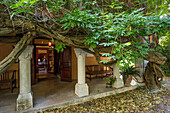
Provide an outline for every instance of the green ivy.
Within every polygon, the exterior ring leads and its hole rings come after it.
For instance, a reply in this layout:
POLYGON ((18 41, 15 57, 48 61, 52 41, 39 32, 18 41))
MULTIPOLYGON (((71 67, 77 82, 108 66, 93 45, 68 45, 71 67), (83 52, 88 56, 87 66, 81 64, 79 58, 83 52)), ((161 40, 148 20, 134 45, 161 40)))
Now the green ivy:
MULTIPOLYGON (((138 58, 142 58, 147 55, 148 51, 153 51, 153 49, 150 49, 148 43, 142 43, 138 36, 147 36, 151 34, 156 33, 160 35, 165 35, 170 27, 170 19, 168 16, 168 8, 169 1, 163 0, 146 0, 148 1, 142 0, 135 0, 134 5, 138 8, 132 8, 131 11, 123 10, 123 7, 124 3, 117 0, 113 0, 111 5, 109 7, 116 10, 122 10, 120 13, 116 12, 110 12, 107 10, 102 11, 98 8, 92 7, 97 3, 94 1, 83 0, 83 11, 78 8, 66 8, 71 10, 65 13, 61 18, 57 18, 61 15, 54 15, 57 17, 52 20, 61 24, 61 26, 64 30, 72 28, 72 29, 76 28, 80 28, 84 29, 87 33, 86 39, 84 40, 84 44, 90 48, 93 52, 93 49, 99 46, 108 47, 112 47, 112 51, 103 54, 103 57, 109 57, 109 59, 100 62, 106 63, 110 60, 118 60, 118 63, 122 63, 122 70, 128 68, 129 64, 135 63, 138 58), (143 3, 147 3, 148 7, 142 8, 137 7, 143 4, 143 3), (122 38, 128 38, 130 42, 122 43, 122 38), (163 14, 167 14, 167 16, 162 17, 163 14)), ((34 12, 36 7, 39 7, 35 4, 47 5, 47 6, 51 12, 57 12, 64 9, 67 4, 67 0, 21 0, 15 1, 5 0, 0 2, 1 4, 5 4, 9 6, 12 10, 11 18, 15 15, 20 14, 28 15, 32 12, 34 12)), ((63 50, 66 46, 62 43, 58 43, 55 48, 58 52, 63 50)), ((75 2, 69 2, 74 6, 80 3, 80 0, 75 0, 75 2)), ((157 47, 157 51, 161 50, 157 47)))
MULTIPOLYGON (((55 43, 55 48, 59 54, 59 52, 63 52, 64 48, 66 48, 65 44, 64 44, 60 42, 59 41, 56 45, 55 43)), ((57 41, 56 40, 56 42, 57 42, 57 41)))

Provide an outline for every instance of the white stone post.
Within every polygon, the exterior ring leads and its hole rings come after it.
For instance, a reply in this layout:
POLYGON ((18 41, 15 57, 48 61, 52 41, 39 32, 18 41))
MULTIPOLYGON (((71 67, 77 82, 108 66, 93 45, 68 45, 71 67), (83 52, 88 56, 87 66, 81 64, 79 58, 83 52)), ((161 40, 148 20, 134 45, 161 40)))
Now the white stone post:
POLYGON ((19 57, 20 63, 19 61, 20 73, 20 90, 19 95, 17 99, 17 111, 24 110, 28 109, 33 107, 33 98, 31 90, 31 61, 30 61, 32 57, 33 45, 28 45, 27 47, 22 53, 19 57))
POLYGON ((140 73, 141 77, 137 77, 137 78, 139 82, 143 82, 143 69, 144 71, 141 61, 140 57, 137 61, 137 63, 135 65, 137 69, 140 73))
POLYGON ((145 73, 145 68, 148 62, 149 61, 145 60, 141 63, 141 59, 140 57, 137 61, 136 66, 140 73, 141 77, 137 77, 137 78, 139 82, 143 82, 144 81, 143 77, 144 71, 145 73))
POLYGON ((118 65, 114 64, 113 67, 113 74, 116 78, 116 80, 113 85, 114 88, 119 88, 124 87, 124 83, 122 79, 120 78, 119 65, 117 64, 118 65))
POLYGON ((76 48, 74 50, 77 58, 78 68, 78 82, 75 86, 75 94, 79 96, 80 97, 86 96, 89 95, 89 90, 88 86, 85 82, 85 63, 86 51, 85 53, 82 49, 76 48))
POLYGON ((142 70, 142 76, 144 74, 145 70, 146 67, 149 61, 145 60, 144 60, 142 64, 141 62, 141 68, 142 66, 141 72, 142 70))

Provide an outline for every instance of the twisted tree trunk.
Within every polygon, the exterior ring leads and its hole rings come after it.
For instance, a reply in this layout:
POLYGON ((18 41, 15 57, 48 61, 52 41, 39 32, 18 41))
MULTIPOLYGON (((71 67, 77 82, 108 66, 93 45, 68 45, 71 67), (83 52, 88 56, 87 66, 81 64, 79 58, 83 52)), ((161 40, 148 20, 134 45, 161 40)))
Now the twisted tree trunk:
POLYGON ((163 79, 163 73, 160 67, 162 65, 166 62, 167 59, 162 54, 154 52, 149 52, 149 54, 144 58, 149 61, 149 62, 146 67, 144 74, 144 79, 146 84, 149 89, 156 89, 160 87, 161 87, 161 82, 163 79))
POLYGON ((15 47, 11 53, 4 59, 0 62, 0 75, 4 72, 10 67, 12 66, 10 65, 13 65, 17 59, 27 46, 32 40, 36 35, 36 33, 34 32, 30 33, 32 32, 27 32, 29 33, 24 34, 22 38, 20 40, 15 46, 15 47))

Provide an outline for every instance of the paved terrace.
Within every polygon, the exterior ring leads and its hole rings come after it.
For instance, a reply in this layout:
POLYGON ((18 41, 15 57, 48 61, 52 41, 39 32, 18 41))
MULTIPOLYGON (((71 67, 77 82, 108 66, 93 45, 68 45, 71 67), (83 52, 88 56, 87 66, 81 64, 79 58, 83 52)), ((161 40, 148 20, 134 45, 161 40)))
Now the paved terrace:
MULTIPOLYGON (((42 75, 40 82, 35 85, 32 86, 34 106, 34 108, 22 112, 28 112, 35 111, 33 112, 45 110, 46 109, 59 107, 71 105, 81 103, 90 100, 103 97, 108 96, 115 94, 121 93, 126 91, 135 89, 138 86, 133 86, 121 88, 119 89, 109 88, 105 88, 105 83, 104 79, 99 78, 90 80, 86 79, 90 90, 90 95, 86 97, 81 97, 83 98, 78 97, 75 93, 75 87, 76 81, 70 82, 65 82, 61 81, 54 76, 49 76, 48 74, 48 77, 43 78, 43 76, 42 75)), ((18 89, 14 89, 14 93, 10 93, 10 91, 6 91, 0 92, 0 113, 15 113, 16 111, 16 100, 18 96, 18 89)))

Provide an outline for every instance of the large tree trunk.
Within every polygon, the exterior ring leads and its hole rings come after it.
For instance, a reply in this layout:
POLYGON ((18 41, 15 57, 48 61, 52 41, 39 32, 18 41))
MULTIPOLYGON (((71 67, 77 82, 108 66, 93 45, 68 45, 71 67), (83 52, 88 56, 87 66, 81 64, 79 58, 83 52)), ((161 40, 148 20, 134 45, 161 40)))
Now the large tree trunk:
POLYGON ((163 73, 160 67, 162 65, 166 62, 167 59, 162 54, 154 52, 149 52, 149 54, 144 58, 149 61, 149 62, 146 67, 144 75, 144 79, 146 84, 149 89, 156 89, 160 87, 161 87, 161 82, 163 79, 163 73))

